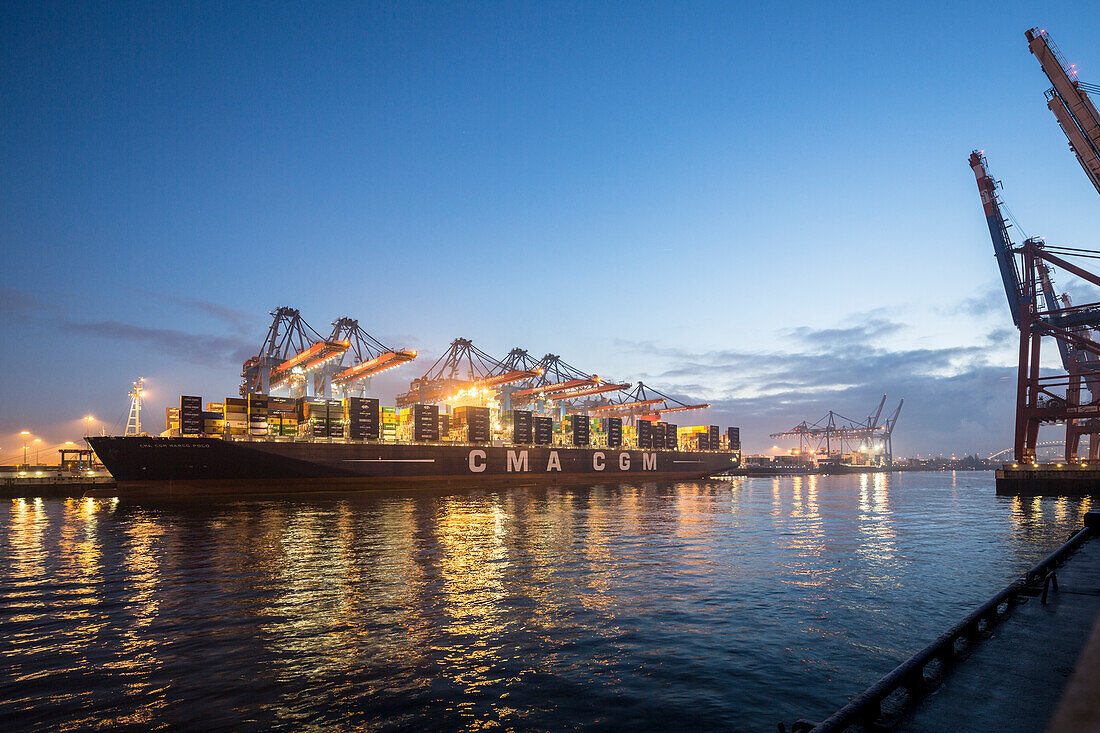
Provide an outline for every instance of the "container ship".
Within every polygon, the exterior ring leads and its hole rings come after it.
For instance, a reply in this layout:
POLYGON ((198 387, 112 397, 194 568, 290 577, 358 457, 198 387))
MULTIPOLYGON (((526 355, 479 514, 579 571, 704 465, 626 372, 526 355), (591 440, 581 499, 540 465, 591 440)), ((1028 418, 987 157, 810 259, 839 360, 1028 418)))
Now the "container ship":
POLYGON ((616 383, 582 371, 549 353, 537 361, 517 347, 499 361, 462 338, 454 339, 444 354, 389 407, 366 395, 371 377, 416 359, 417 351, 391 348, 362 329, 354 318, 334 320, 332 333, 325 337, 306 323, 295 308, 282 307, 272 311, 273 321, 260 351, 242 364, 240 397, 204 404, 201 396, 181 396, 179 406, 168 408, 166 431, 159 437, 146 436, 140 429, 141 383, 135 381, 126 436, 89 438, 89 443, 117 482, 119 493, 187 494, 305 492, 417 486, 590 482, 647 479, 702 478, 740 466, 740 429, 710 425, 682 428, 661 420, 664 415, 708 408, 709 404, 686 404, 642 384, 616 383))
POLYGON ((141 435, 89 437, 88 442, 119 485, 112 494, 185 495, 344 491, 360 489, 501 484, 555 484, 634 480, 696 479, 722 473, 740 466, 740 429, 710 425, 685 428, 657 420, 638 420, 635 425, 624 424, 623 418, 574 414, 555 417, 520 409, 503 410, 473 405, 453 407, 418 403, 402 408, 381 406, 378 399, 359 397, 336 399, 251 394, 204 405, 200 396, 182 396, 179 408, 168 408, 169 429, 160 437, 141 435))

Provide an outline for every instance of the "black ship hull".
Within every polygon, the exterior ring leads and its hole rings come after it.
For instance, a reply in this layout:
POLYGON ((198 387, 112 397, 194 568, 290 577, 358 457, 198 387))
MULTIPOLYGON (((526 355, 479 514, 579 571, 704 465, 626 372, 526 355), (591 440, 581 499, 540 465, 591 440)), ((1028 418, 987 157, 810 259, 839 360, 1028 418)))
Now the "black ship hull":
POLYGON ((547 484, 702 478, 737 468, 737 454, 729 452, 523 446, 277 441, 232 441, 208 438, 159 438, 155 437, 89 437, 90 444, 119 485, 114 494, 134 493, 176 495, 337 491, 418 486, 471 486, 497 483, 518 484, 547 484))

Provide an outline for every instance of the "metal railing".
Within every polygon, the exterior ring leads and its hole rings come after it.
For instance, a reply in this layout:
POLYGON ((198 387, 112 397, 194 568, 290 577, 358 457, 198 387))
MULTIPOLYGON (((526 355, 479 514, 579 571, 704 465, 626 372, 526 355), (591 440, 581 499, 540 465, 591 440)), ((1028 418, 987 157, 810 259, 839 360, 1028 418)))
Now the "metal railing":
MULTIPOLYGON (((892 695, 901 691, 914 698, 929 691, 930 686, 925 677, 926 667, 937 661, 944 672, 954 664, 957 654, 956 646, 961 641, 971 646, 990 635, 993 626, 1006 617, 1008 610, 1018 602, 1021 595, 1039 596, 1045 605, 1049 589, 1058 590, 1056 570, 1087 538, 1100 531, 1100 511, 1086 513, 1084 528, 1077 532, 1064 544, 1030 569, 1021 577, 988 600, 923 649, 912 656, 824 721, 817 722, 801 719, 792 724, 790 733, 837 733, 855 725, 871 729, 884 727, 882 703, 892 695)), ((786 733, 784 723, 778 723, 779 732, 786 733)))

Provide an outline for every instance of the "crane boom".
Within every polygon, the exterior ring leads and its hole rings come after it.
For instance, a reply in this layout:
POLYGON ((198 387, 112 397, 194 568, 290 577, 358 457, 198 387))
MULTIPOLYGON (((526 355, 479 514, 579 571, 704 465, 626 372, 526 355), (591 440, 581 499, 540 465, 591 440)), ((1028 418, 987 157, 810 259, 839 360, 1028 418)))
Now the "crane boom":
POLYGON ((974 172, 1003 284, 1014 324, 1019 326, 1019 308, 1022 297, 1020 277, 1012 251, 1012 243, 1007 230, 1008 225, 1002 212, 1002 205, 996 190, 996 182, 988 172, 984 151, 972 151, 968 161, 974 172))
POLYGON ((893 414, 885 423, 885 431, 887 436, 891 436, 900 415, 904 402, 902 398, 893 414))
POLYGON ((884 394, 877 409, 873 419, 868 422, 869 426, 873 429, 878 426, 879 419, 881 415, 886 399, 887 395, 884 394))
POLYGON ((1049 36, 1044 30, 1033 28, 1025 32, 1030 51, 1037 59, 1053 87, 1048 93, 1048 107, 1054 114, 1086 174, 1100 194, 1100 115, 1076 77, 1076 70, 1067 64, 1049 36))

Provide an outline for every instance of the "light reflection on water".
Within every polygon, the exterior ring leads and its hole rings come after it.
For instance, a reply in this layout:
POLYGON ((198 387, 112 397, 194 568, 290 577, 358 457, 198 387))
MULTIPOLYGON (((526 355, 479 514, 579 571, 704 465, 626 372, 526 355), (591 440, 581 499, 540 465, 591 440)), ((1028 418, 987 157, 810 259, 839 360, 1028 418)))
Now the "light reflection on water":
POLYGON ((823 717, 1063 541, 1091 507, 1090 499, 997 498, 989 473, 793 477, 569 488, 363 494, 334 499, 135 505, 115 500, 12 500, 0 512, 0 656, 0 719, 43 729, 170 725, 251 729, 316 727, 559 728, 606 726, 774 729, 775 721, 823 717))

